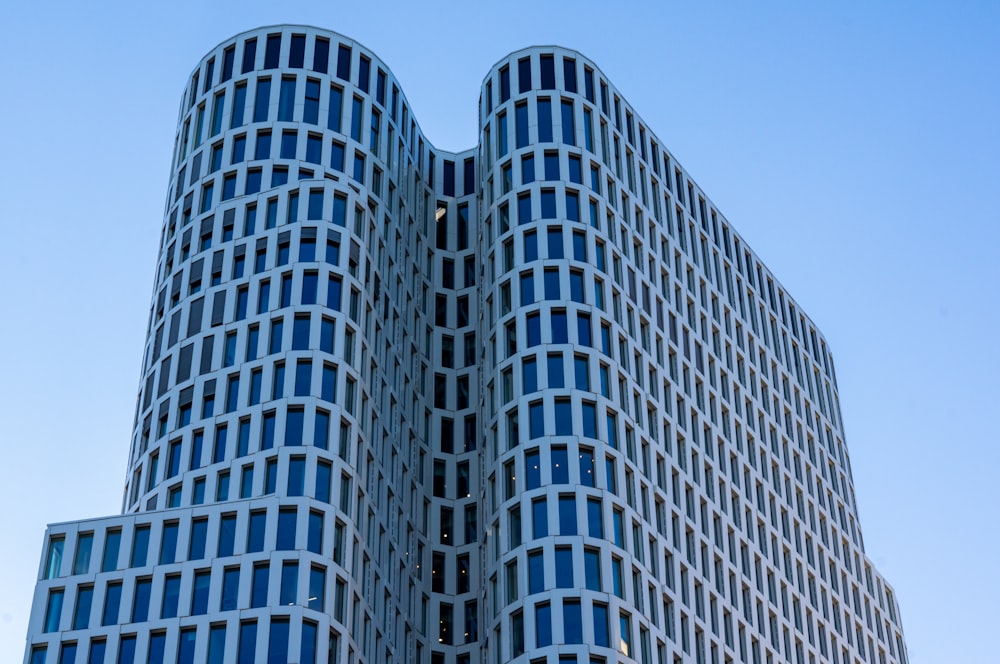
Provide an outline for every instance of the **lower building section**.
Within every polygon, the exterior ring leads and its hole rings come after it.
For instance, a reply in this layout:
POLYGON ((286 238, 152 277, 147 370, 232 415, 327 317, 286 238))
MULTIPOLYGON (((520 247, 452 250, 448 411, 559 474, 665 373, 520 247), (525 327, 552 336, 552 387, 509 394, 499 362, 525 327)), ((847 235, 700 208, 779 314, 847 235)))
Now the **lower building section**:
MULTIPOLYGON (((310 499, 273 498, 66 523, 49 527, 29 628, 27 662, 149 662, 342 662, 375 634, 367 605, 366 575, 350 575, 343 563, 353 557, 353 530, 325 505, 310 499)), ((381 650, 402 648, 405 644, 386 643, 381 650)), ((351 568, 358 571, 371 569, 366 561, 351 568)), ((379 602, 378 610, 401 615, 379 602)))

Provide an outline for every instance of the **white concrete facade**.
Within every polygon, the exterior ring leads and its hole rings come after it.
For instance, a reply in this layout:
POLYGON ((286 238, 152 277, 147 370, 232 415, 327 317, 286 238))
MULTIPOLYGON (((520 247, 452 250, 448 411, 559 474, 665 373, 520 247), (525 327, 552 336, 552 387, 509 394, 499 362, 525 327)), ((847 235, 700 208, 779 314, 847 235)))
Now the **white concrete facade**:
POLYGON ((213 48, 193 72, 182 99, 121 516, 52 525, 46 531, 24 662, 171 662, 678 663, 906 663, 897 600, 863 551, 831 353, 818 330, 598 68, 578 52, 539 46, 512 53, 489 70, 479 95, 480 143, 461 154, 436 150, 423 135, 399 85, 378 56, 344 36, 311 27, 275 26, 243 33, 213 48))

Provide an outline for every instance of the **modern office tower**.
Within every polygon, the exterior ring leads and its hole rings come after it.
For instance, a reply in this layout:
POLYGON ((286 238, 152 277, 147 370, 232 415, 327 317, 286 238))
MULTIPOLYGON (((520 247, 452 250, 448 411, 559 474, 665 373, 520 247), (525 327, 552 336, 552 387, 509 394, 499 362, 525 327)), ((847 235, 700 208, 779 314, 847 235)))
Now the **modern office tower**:
POLYGON ((480 663, 906 663, 896 598, 864 553, 829 349, 820 332, 598 68, 578 52, 538 46, 506 56, 487 73, 479 95, 479 145, 460 154, 436 150, 422 132, 397 80, 372 52, 343 36, 316 28, 280 26, 246 32, 217 46, 201 61, 185 87, 180 110, 121 515, 49 526, 45 539, 24 659, 31 664, 81 662, 480 663))

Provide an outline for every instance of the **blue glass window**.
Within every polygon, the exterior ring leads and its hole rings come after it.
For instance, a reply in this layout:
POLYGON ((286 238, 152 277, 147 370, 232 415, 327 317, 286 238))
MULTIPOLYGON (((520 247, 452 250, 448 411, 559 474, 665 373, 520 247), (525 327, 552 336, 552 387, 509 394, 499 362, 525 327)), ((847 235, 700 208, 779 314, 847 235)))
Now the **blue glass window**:
POLYGON ((337 77, 345 81, 349 81, 350 77, 351 57, 352 53, 350 47, 343 45, 339 45, 338 49, 337 72, 337 77))
POLYGON ((226 412, 229 413, 233 412, 237 409, 239 390, 239 375, 229 376, 227 383, 226 406, 226 412))
MULTIPOLYGON (((311 189, 309 192, 308 201, 307 218, 311 220, 317 220, 322 219, 324 193, 322 189, 311 189)), ((313 257, 307 260, 314 260, 315 251, 313 251, 313 257)), ((315 249, 315 241, 311 244, 315 249)), ((300 260, 305 260, 300 256, 300 260)), ((312 141, 312 136, 309 140, 312 141)))
MULTIPOLYGON (((330 502, 332 496, 331 491, 332 471, 332 467, 329 463, 323 462, 319 462, 317 466, 315 499, 322 502, 330 502)), ((322 414, 328 418, 330 417, 325 413, 322 414)))
POLYGON ((149 649, 146 654, 146 664, 163 664, 163 652, 167 644, 167 635, 163 632, 155 632, 149 635, 149 649))
POLYGON ((541 538, 548 536, 548 524, 547 503, 545 497, 532 500, 532 514, 533 538, 541 538))
POLYGON ((241 73, 247 73, 253 70, 255 66, 256 44, 256 39, 247 39, 244 44, 241 73))
POLYGON ((556 218, 556 196, 554 190, 542 190, 541 195, 541 217, 544 219, 556 218))
POLYGON ((587 505, 588 527, 588 533, 591 537, 598 538, 603 538, 604 534, 602 512, 602 505, 600 499, 587 499, 587 505))
POLYGON ((522 155, 521 162, 521 178, 522 184, 528 184, 535 181, 535 167, 534 156, 531 154, 522 155))
POLYGON ((295 535, 297 514, 295 508, 291 509, 280 509, 279 514, 277 537, 276 550, 295 550, 295 535))
POLYGON ((140 579, 136 581, 134 598, 133 599, 133 605, 132 622, 145 622, 148 618, 148 614, 152 583, 152 579, 140 579))
POLYGON ((524 258, 525 262, 533 261, 538 259, 538 250, 537 233, 534 231, 529 231, 524 234, 524 258))
POLYGON ((226 425, 217 426, 214 444, 212 462, 216 463, 220 462, 225 459, 228 429, 226 425))
POLYGON ((341 132, 341 124, 343 100, 343 90, 336 86, 331 85, 328 112, 328 129, 338 133, 341 132))
POLYGON ((529 437, 532 439, 543 437, 544 433, 544 412, 543 403, 539 401, 529 405, 529 437))
MULTIPOLYGON (((317 410, 315 414, 314 429, 314 446, 321 449, 328 449, 329 443, 329 414, 323 411, 317 410)), ((320 481, 320 475, 317 473, 317 485, 320 481)))
POLYGON ((280 352, 282 339, 283 325, 283 319, 276 319, 271 321, 271 333, 269 343, 269 353, 274 354, 280 352))
POLYGON ((296 604, 298 577, 298 561, 285 561, 282 566, 279 599, 279 604, 285 606, 296 604))
MULTIPOLYGON (((313 553, 320 554, 322 549, 323 529, 323 514, 317 511, 310 511, 309 515, 307 537, 307 550, 313 553)), ((293 482, 293 478, 291 472, 295 470, 294 465, 297 461, 302 466, 297 471, 298 475, 301 479, 301 483, 304 489, 305 459, 293 459, 290 470, 289 487, 289 495, 304 495, 304 490, 297 493, 292 493, 291 488, 293 482)))
POLYGON ((330 167, 340 172, 344 172, 345 162, 345 145, 334 140, 331 144, 331 154, 330 167))
POLYGON ((561 344, 568 343, 567 320, 565 311, 553 311, 550 318, 551 323, 552 343, 557 344, 561 344))
POLYGON ((284 130, 281 137, 280 158, 285 159, 295 159, 296 155, 297 137, 297 132, 294 130, 284 130))
MULTIPOLYGON (((573 587, 573 562, 572 549, 569 547, 556 547, 555 552, 556 588, 569 588, 573 587)), ((560 498, 560 510, 561 516, 563 511, 562 502, 567 499, 560 498)), ((571 533, 560 532, 562 534, 575 534, 575 531, 571 533)))
POLYGON ((317 37, 315 42, 313 64, 313 70, 320 73, 327 73, 328 69, 329 55, 329 41, 324 38, 317 37))
POLYGON ((162 534, 160 553, 160 564, 170 564, 176 561, 176 548, 178 536, 179 526, 177 522, 164 523, 162 534))
POLYGON ((506 113, 500 113, 497 117, 497 153, 500 158, 506 155, 508 151, 508 134, 507 117, 506 113))
POLYGON ((519 93, 524 93, 530 91, 532 86, 531 75, 530 57, 526 57, 518 60, 518 89, 519 93))
POLYGON ((117 567, 121 538, 121 530, 108 530, 106 533, 104 550, 103 552, 101 570, 103 572, 114 571, 117 567))
POLYGON ((528 128, 529 124, 528 115, 528 108, 526 103, 522 102, 515 106, 515 139, 517 148, 521 148, 527 146, 529 141, 529 135, 528 128))
POLYGON ((274 444, 274 439, 276 424, 276 417, 273 411, 264 414, 261 429, 261 445, 260 449, 264 450, 273 448, 274 444))
POLYGON ((551 106, 551 100, 547 99, 539 99, 537 102, 538 124, 538 142, 543 143, 553 141, 551 106))
POLYGON ((354 96, 352 100, 351 123, 351 131, 350 135, 352 139, 359 143, 361 142, 361 135, 363 123, 363 101, 360 97, 354 96))
POLYGON ((300 651, 299 664, 316 664, 317 658, 317 631, 318 629, 316 624, 308 621, 303 621, 301 637, 301 647, 300 651))
MULTIPOLYGON (((102 626, 115 625, 118 623, 118 618, 122 589, 122 582, 114 582, 107 585, 102 616, 102 626)), ((44 631, 51 631, 47 629, 44 631)))
POLYGON ((562 138, 562 142, 567 145, 575 145, 575 133, 574 110, 574 106, 572 101, 564 100, 561 103, 562 138))
POLYGON ((218 557, 226 557, 234 554, 234 548, 236 525, 236 515, 224 515, 220 522, 220 527, 218 545, 218 557))
POLYGON ((310 317, 307 315, 296 315, 293 324, 292 350, 304 350, 309 347, 310 325, 310 317))
POLYGON ((551 612, 550 604, 545 603, 536 605, 535 610, 536 638, 536 644, 538 648, 552 645, 552 635, 551 612))
POLYGON ((579 195, 575 192, 567 191, 565 196, 566 206, 566 218, 570 221, 575 222, 579 222, 580 220, 579 195))
POLYGON ((525 459, 526 483, 526 489, 530 490, 541 487, 540 460, 539 452, 535 450, 526 454, 525 459))
POLYGON ((241 83, 236 86, 234 90, 234 96, 231 117, 230 128, 235 128, 244 125, 244 114, 246 103, 246 92, 247 88, 245 83, 241 83))
POLYGON ((147 524, 136 528, 134 532, 131 562, 131 567, 144 567, 146 563, 150 532, 150 528, 147 524))
POLYGON ((321 398, 325 401, 332 403, 336 401, 336 391, 337 371, 335 366, 324 364, 322 371, 321 394, 321 398))
POLYGON ((521 225, 530 223, 532 219, 531 210, 531 198, 530 193, 525 193, 518 196, 518 224, 521 225))
POLYGON ((295 99, 296 79, 293 77, 285 77, 281 80, 279 100, 278 115, 278 121, 292 121, 295 104, 295 99))
POLYGON ((533 359, 525 359, 522 364, 522 393, 529 394, 538 391, 537 372, 537 361, 533 359))
POLYGON ((572 435, 572 416, 571 401, 567 398, 561 398, 555 400, 555 413, 556 435, 572 435))
POLYGON ((545 180, 551 180, 556 181, 560 180, 559 156, 558 152, 546 152, 544 158, 545 180))
POLYGON ((161 607, 161 618, 175 618, 178 614, 178 607, 180 594, 181 578, 179 574, 165 576, 163 591, 163 595, 161 607))
POLYGON ((586 588, 590 590, 601 591, 601 576, 600 555, 598 550, 592 549, 585 549, 584 556, 585 568, 584 566, 586 588))
POLYGON ((305 35, 292 35, 290 45, 288 66, 291 68, 302 68, 304 64, 305 35))
POLYGON ((253 122, 266 122, 267 118, 269 106, 270 88, 270 79, 265 78, 257 80, 255 99, 253 122))
POLYGON ((592 346, 591 325, 590 315, 588 314, 577 312, 577 330, 578 338, 577 343, 582 346, 592 346))
POLYGON ((363 55, 359 59, 358 81, 357 85, 360 90, 366 93, 369 93, 370 83, 370 59, 363 55))
POLYGON ((233 610, 237 608, 237 604, 239 585, 239 575, 240 571, 238 567, 233 567, 224 569, 220 607, 221 611, 233 610))
POLYGON ((584 284, 583 273, 575 270, 570 270, 570 284, 571 288, 570 295, 572 301, 580 303, 584 303, 584 284))
POLYGON ((531 347, 539 345, 541 342, 541 324, 538 312, 527 315, 526 320, 527 346, 531 347))
POLYGON ((270 624, 270 630, 268 642, 267 664, 287 664, 288 660, 289 634, 289 623, 288 619, 279 619, 272 617, 270 624))
POLYGON ((208 664, 224 664, 225 658, 226 626, 224 623, 217 625, 212 625, 210 631, 209 637, 208 658, 208 664))
POLYGON ((355 151, 353 171, 352 175, 353 179, 360 183, 364 183, 365 163, 365 157, 363 153, 355 151))
POLYGON ((571 600, 567 599, 563 601, 563 616, 564 642, 568 644, 577 644, 583 642, 581 605, 579 600, 571 600))
POLYGON ((544 271, 544 298, 547 300, 560 300, 560 281, 558 268, 546 268, 544 271))
POLYGON ((534 282, 533 272, 525 272, 520 275, 520 303, 522 306, 535 303, 534 282))
POLYGON ((281 34, 276 34, 268 35, 266 41, 265 50, 264 69, 273 69, 279 67, 279 59, 281 47, 281 34))
POLYGON ((76 630, 81 629, 85 629, 88 627, 94 591, 93 586, 81 586, 78 588, 76 606, 74 611, 73 624, 72 629, 76 630))
POLYGON ((229 46, 224 51, 222 69, 220 76, 220 84, 231 79, 233 72, 235 50, 235 46, 229 46))
MULTIPOLYGON (((87 664, 104 664, 105 660, 107 645, 106 640, 102 640, 92 639, 89 650, 87 664)), ((191 651, 192 658, 187 661, 193 661, 193 651, 191 651)), ((183 639, 184 632, 182 632, 182 637, 183 639)), ((188 631, 194 634, 189 629, 188 631)))
POLYGON ((268 564, 254 564, 252 578, 250 608, 257 608, 267 606, 268 584, 270 570, 268 564))
POLYGON ((247 552, 259 552, 264 550, 264 541, 266 525, 266 512, 261 511, 257 512, 251 512, 250 517, 247 544, 247 552))
POLYGON ((250 622, 242 622, 240 627, 237 664, 256 664, 256 657, 255 653, 256 649, 257 623, 254 621, 250 622))
POLYGON ((310 124, 317 125, 318 121, 320 97, 320 82, 314 79, 307 79, 305 90, 305 99, 303 115, 303 122, 310 124))
POLYGON ((305 161, 318 165, 322 163, 321 159, 322 147, 322 138, 317 135, 310 134, 307 136, 305 161))
POLYGON ((508 66, 504 66, 499 71, 499 83, 500 103, 507 101, 510 97, 510 71, 508 66))
POLYGON ((528 556, 528 590, 529 594, 539 593, 545 591, 544 570, 544 558, 542 550, 530 552, 528 556))
POLYGON ((303 436, 304 412, 302 408, 292 408, 287 411, 284 445, 289 446, 298 446, 303 444, 303 436))
POLYGON ((301 297, 301 304, 306 305, 317 303, 318 273, 310 271, 303 274, 301 297))

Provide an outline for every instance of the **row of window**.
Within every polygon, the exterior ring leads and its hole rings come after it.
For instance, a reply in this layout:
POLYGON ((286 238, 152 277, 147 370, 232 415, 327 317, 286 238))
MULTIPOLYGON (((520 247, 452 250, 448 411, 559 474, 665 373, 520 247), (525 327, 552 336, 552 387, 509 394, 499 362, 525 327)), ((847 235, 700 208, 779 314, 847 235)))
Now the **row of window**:
MULTIPOLYGON (((77 575, 137 568, 224 557, 267 550, 284 551, 304 550, 319 554, 332 545, 333 552, 324 552, 343 566, 346 526, 337 520, 330 536, 324 541, 324 521, 333 519, 331 515, 320 509, 301 510, 294 506, 273 509, 253 509, 246 518, 236 513, 225 513, 218 517, 196 516, 189 521, 169 520, 154 530, 153 524, 136 523, 127 528, 111 527, 104 530, 99 559, 95 555, 95 531, 83 532, 76 536, 72 567, 62 570, 66 536, 57 534, 49 537, 42 579, 60 578, 65 571, 77 575)), ((317 471, 317 494, 321 490, 327 494, 317 499, 330 501, 330 464, 321 464, 326 468, 317 471)), ((350 477, 342 478, 340 506, 348 512, 350 505, 350 477)), ((288 482, 301 484, 305 465, 294 468, 294 460, 289 469, 288 482)))
MULTIPOLYGON (((151 452, 146 463, 134 466, 130 485, 129 504, 135 504, 142 493, 149 493, 165 482, 180 475, 187 459, 187 472, 194 471, 206 465, 215 464, 254 455, 276 448, 285 449, 309 444, 320 451, 334 447, 330 412, 324 409, 292 405, 241 418, 233 431, 234 440, 230 440, 230 423, 225 421, 215 425, 213 438, 206 440, 205 429, 196 429, 191 434, 188 450, 184 451, 183 437, 151 452), (160 470, 161 450, 165 466, 160 470), (145 466, 145 483, 141 482, 145 466)), ((213 496, 216 502, 274 493, 282 477, 277 456, 258 459, 257 482, 254 482, 254 462, 242 468, 237 493, 232 495, 228 468, 219 471, 213 492, 203 476, 193 477, 187 502, 183 504, 182 485, 167 488, 166 507, 178 507, 184 504, 203 504, 213 496)), ((304 495, 301 483, 303 458, 292 458, 288 473, 287 495, 304 495)), ((339 429, 339 452, 346 458, 350 426, 347 420, 342 420, 339 429)), ((330 490, 322 488, 323 482, 317 481, 316 498, 323 500, 330 490)))
MULTIPOLYGON (((250 608, 274 606, 299 606, 318 611, 324 611, 327 588, 326 568, 319 565, 308 565, 298 560, 265 560, 253 563, 250 572, 249 596, 240 597, 241 579, 241 566, 226 567, 214 572, 219 588, 212 593, 213 569, 197 569, 190 573, 169 573, 160 578, 140 576, 129 580, 127 587, 123 580, 110 581, 96 588, 92 583, 77 586, 68 627, 62 625, 66 592, 64 588, 53 588, 48 591, 43 628, 45 634, 65 630, 79 630, 136 623, 250 608), (307 569, 300 576, 300 567, 307 569)), ((336 587, 336 605, 342 618, 345 583, 338 577, 336 587)))
POLYGON ((267 622, 250 619, 237 622, 215 621, 205 626, 188 626, 175 630, 154 630, 147 635, 136 633, 93 637, 86 641, 65 641, 59 644, 57 659, 48 659, 48 645, 32 645, 28 660, 29 664, 76 664, 85 652, 87 664, 161 664, 202 661, 212 664, 255 664, 259 662, 278 664, 294 661, 304 664, 318 664, 329 660, 324 651, 328 650, 331 657, 339 657, 341 638, 337 631, 331 629, 327 643, 321 645, 319 624, 307 619, 301 620, 288 616, 271 616, 267 622))

